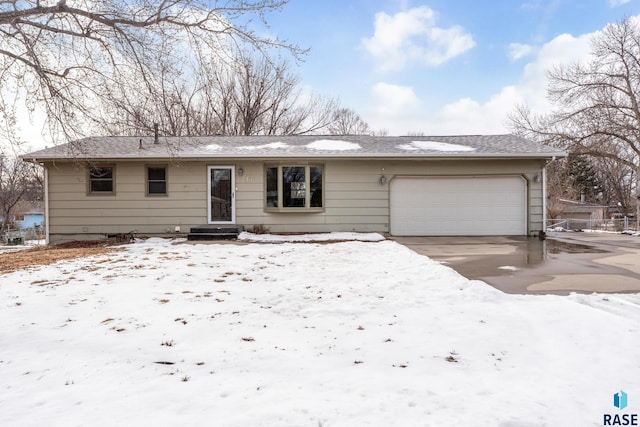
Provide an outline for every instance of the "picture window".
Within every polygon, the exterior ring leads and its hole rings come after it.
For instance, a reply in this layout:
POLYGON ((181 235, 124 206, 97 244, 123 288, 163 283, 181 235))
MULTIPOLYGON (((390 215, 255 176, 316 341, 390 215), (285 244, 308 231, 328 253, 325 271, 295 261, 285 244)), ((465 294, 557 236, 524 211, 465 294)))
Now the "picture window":
POLYGON ((321 209, 323 205, 322 188, 323 190, 323 166, 319 165, 288 165, 284 166, 268 166, 266 169, 266 175, 265 180, 266 184, 265 205, 267 209, 299 210, 304 209, 321 209))

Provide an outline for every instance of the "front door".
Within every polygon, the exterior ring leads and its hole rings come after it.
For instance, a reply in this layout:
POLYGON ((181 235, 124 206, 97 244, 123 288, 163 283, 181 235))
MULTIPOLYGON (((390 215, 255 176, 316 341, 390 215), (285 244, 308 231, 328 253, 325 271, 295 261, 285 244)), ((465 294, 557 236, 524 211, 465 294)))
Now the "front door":
POLYGON ((231 224, 235 223, 235 186, 234 177, 235 175, 233 166, 208 166, 208 224, 217 224, 222 223, 231 224))

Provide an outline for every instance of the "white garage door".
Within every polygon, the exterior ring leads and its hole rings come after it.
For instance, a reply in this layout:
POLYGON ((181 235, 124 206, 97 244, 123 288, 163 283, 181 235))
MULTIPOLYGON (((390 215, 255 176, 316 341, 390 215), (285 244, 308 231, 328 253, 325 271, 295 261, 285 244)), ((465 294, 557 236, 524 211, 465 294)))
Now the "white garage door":
POLYGON ((526 235, 526 181, 520 176, 507 176, 489 177, 397 177, 390 182, 390 231, 392 235, 402 236, 493 235, 526 235))

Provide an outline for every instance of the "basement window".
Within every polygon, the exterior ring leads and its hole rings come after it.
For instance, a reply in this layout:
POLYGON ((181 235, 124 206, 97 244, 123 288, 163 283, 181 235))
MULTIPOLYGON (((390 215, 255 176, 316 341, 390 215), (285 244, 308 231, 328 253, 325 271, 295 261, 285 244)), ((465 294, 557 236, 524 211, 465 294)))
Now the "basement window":
POLYGON ((89 169, 89 194, 100 194, 111 195, 115 193, 114 188, 114 167, 110 166, 106 166, 102 167, 93 167, 89 169))
POLYGON ((284 165, 282 166, 267 166, 265 181, 265 206, 267 211, 323 211, 323 165, 284 165))

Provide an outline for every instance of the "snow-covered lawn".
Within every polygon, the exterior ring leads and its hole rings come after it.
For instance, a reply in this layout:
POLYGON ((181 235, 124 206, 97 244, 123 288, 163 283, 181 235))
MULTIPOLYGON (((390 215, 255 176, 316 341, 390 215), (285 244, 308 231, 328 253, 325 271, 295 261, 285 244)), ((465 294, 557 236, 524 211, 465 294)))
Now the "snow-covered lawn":
POLYGON ((504 294, 481 282, 467 280, 452 270, 391 241, 374 242, 250 244, 197 244, 153 239, 125 246, 123 251, 0 275, 0 426, 71 426, 80 425, 173 426, 537 426, 602 426, 603 413, 624 413, 612 406, 614 392, 627 391, 630 410, 640 413, 640 295, 517 296, 504 294))

